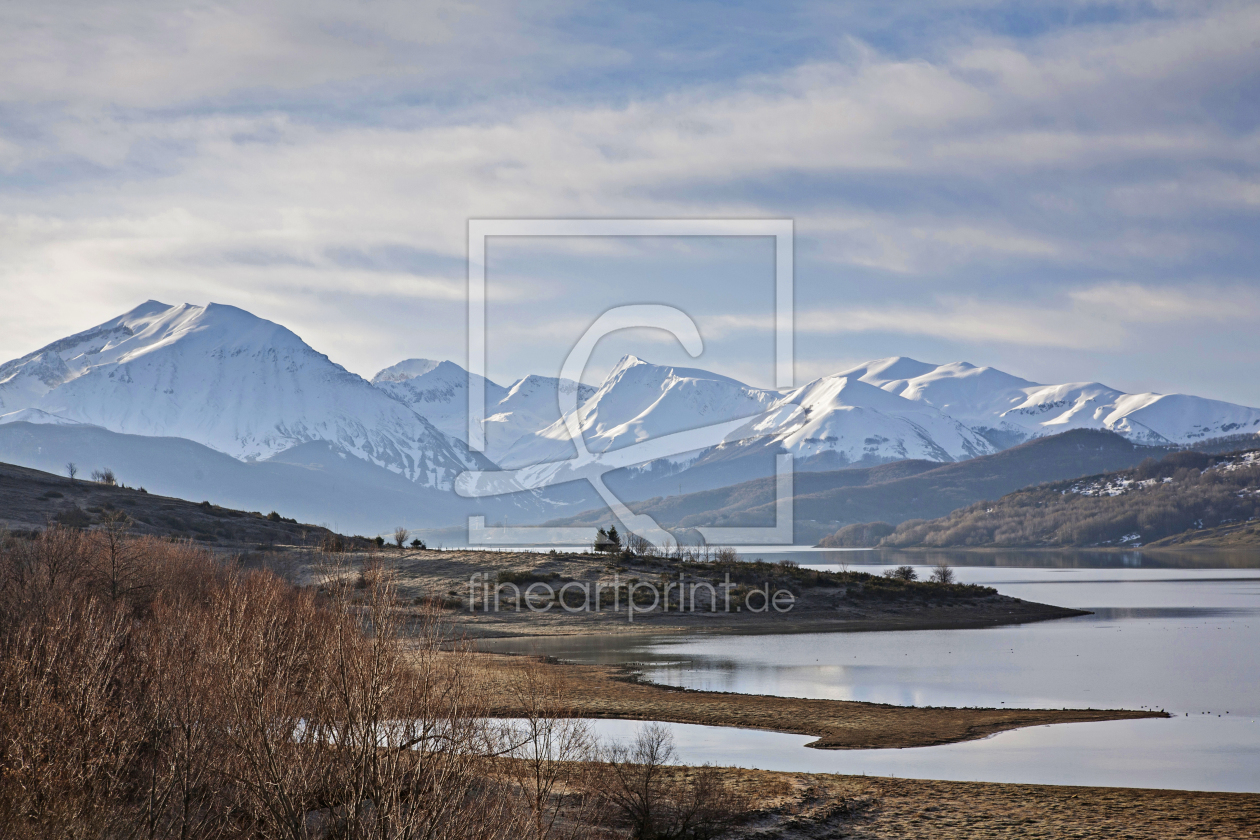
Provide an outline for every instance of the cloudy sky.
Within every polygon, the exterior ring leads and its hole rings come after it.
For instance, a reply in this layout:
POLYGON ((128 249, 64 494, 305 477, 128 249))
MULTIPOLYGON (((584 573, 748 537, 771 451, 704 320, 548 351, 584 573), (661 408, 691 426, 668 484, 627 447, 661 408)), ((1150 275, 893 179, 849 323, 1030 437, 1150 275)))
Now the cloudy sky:
MULTIPOLYGON (((796 224, 797 382, 870 358, 892 355, 992 365, 1041 382, 1096 379, 1127 390, 1182 391, 1260 406, 1260 6, 1254 3, 1173 2, 667 3, 352 2, 200 3, 93 2, 49 4, 17 0, 0 6, 0 360, 115 316, 145 300, 230 303, 284 324, 347 368, 366 375, 409 355, 466 360, 464 285, 468 218, 792 218, 796 224)), ((489 257, 489 369, 494 379, 555 372, 578 335, 604 308, 625 303, 673 303, 696 318, 707 346, 694 364, 770 386, 773 249, 769 239, 492 240, 489 257)), ((675 364, 689 357, 664 335, 632 330, 604 340, 586 376, 597 380, 623 352, 675 364)))

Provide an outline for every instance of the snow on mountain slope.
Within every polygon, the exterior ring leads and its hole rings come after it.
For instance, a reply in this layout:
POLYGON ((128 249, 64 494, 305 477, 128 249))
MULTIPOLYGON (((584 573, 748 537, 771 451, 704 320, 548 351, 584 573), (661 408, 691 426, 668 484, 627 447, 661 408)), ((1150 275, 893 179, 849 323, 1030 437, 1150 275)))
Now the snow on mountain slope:
POLYGON ((909 459, 921 459, 946 462, 966 459, 994 452, 992 445, 977 433, 930 405, 906 399, 849 376, 834 375, 821 378, 789 394, 777 405, 775 419, 762 425, 769 430, 771 422, 775 425, 772 439, 798 459, 833 452, 849 463, 909 459))
MULTIPOLYGON (((752 388, 731 378, 697 369, 654 365, 628 354, 621 360, 595 392, 578 409, 579 426, 589 450, 596 453, 613 451, 644 440, 761 414, 782 397, 779 393, 752 388)), ((545 429, 523 438, 506 453, 501 464, 508 468, 572 458, 576 452, 563 420, 559 419, 545 429)), ((677 457, 684 458, 695 453, 677 453, 677 457)))
POLYGON ((520 439, 546 429, 560 420, 559 395, 576 394, 576 402, 580 406, 593 396, 597 389, 589 385, 562 378, 531 375, 518 380, 509 387, 507 395, 496 404, 487 406, 486 431, 486 453, 492 460, 499 461, 520 439))
POLYGON ((0 425, 21 422, 39 425, 86 425, 70 419, 32 408, 26 408, 0 415, 0 425))
MULTIPOLYGON (((418 359, 410 359, 380 371, 374 376, 371 383, 413 409, 445 434, 464 441, 467 437, 468 397, 469 380, 472 374, 453 362, 418 359)), ((496 404, 507 395, 507 389, 491 381, 478 377, 484 384, 487 405, 496 404)))
MULTIPOLYGON (((593 387, 558 378, 530 375, 505 388, 487 379, 483 379, 486 404, 486 456, 495 461, 522 437, 540 431, 559 419, 559 394, 578 392, 578 403, 583 402, 596 391, 593 387)), ((409 359, 379 372, 372 380, 372 384, 409 406, 445 433, 460 440, 467 439, 468 385, 472 374, 453 362, 418 359, 409 359)))
POLYGON ((84 373, 91 364, 90 359, 108 346, 127 339, 132 335, 131 322, 137 323, 170 308, 166 305, 150 300, 120 317, 90 329, 54 342, 26 356, 0 365, 0 413, 6 413, 32 406, 57 386, 84 373))
POLYGON ((1215 436, 1260 431, 1260 410, 1187 395, 1129 394, 1095 382, 1042 385, 991 368, 959 363, 936 366, 901 357, 872 361, 840 374, 854 376, 885 391, 932 406, 991 438, 1004 438, 1007 443, 1078 428, 1109 429, 1138 442, 1150 444, 1185 444, 1215 436))
POLYGON ((1187 443, 1221 436, 1260 431, 1260 410, 1219 401, 1179 394, 1166 395, 1144 394, 1126 396, 1116 402, 1115 410, 1103 419, 1106 426, 1136 441, 1187 443))
POLYGON ((328 440, 361 458, 425 486, 447 488, 460 470, 485 464, 483 457, 471 456, 416 413, 308 346, 290 330, 231 306, 168 305, 150 301, 116 319, 60 341, 0 367, 0 405, 8 412, 31 407, 68 419, 130 434, 184 437, 243 460, 263 459, 307 441, 328 440))

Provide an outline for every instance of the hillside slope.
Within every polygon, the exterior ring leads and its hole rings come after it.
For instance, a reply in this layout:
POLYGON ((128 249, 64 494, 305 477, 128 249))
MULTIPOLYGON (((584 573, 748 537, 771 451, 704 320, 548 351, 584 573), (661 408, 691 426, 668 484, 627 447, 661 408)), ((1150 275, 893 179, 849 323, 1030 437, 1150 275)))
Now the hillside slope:
POLYGON ((247 547, 276 544, 317 546, 334 534, 329 529, 300 523, 275 513, 249 512, 225 508, 206 501, 199 503, 146 492, 142 489, 108 485, 82 479, 74 480, 33 469, 0 463, 0 526, 12 531, 41 529, 58 524, 76 527, 93 527, 120 513, 126 516, 126 529, 132 533, 191 539, 214 546, 247 547))
POLYGON ((406 477, 353 456, 332 442, 314 441, 299 445, 266 460, 245 462, 183 438, 120 434, 92 425, 17 422, 0 424, 0 461, 61 474, 67 461, 76 461, 84 475, 95 469, 111 467, 126 484, 146 487, 152 492, 179 498, 208 499, 232 508, 269 511, 274 508, 290 516, 340 531, 366 534, 389 533, 394 527, 431 528, 462 522, 470 514, 483 514, 492 522, 507 520, 516 523, 554 508, 525 493, 502 499, 470 500, 410 481, 406 477))
POLYGON ((1135 468, 1024 489, 991 502, 986 500, 929 522, 904 522, 879 544, 888 547, 1047 546, 1101 546, 1202 545, 1260 546, 1260 448, 1223 455, 1189 451, 1170 454, 1161 460, 1150 459, 1135 468))
MULTIPOLYGON (((1054 436, 1042 437, 992 455, 944 465, 926 461, 904 461, 868 468, 797 474, 794 478, 796 542, 817 540, 847 524, 875 521, 892 523, 943 516, 959 508, 1027 486, 1134 466, 1152 455, 1165 455, 1168 450, 1137 445, 1112 432, 1091 430, 1078 430, 1054 436)), ((674 528, 703 525, 764 526, 772 524, 774 513, 774 479, 759 479, 723 489, 649 500, 630 505, 636 512, 650 515, 665 527, 674 528)), ((595 524, 609 521, 607 511, 592 510, 554 524, 595 524)))

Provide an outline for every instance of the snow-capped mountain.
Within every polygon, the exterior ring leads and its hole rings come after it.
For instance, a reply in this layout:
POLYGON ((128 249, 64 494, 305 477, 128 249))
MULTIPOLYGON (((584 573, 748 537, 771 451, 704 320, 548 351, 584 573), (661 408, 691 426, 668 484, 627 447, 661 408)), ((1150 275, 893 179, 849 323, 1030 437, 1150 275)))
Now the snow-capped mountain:
POLYGON ((122 433, 187 438, 242 460, 265 459, 308 441, 331 441, 343 450, 425 486, 447 489, 458 472, 489 463, 469 453, 414 411, 308 346, 290 330, 229 305, 171 305, 150 301, 115 319, 54 343, 0 367, 0 410, 7 414, 29 408, 122 433))
MULTIPOLYGON (((803 459, 827 453, 839 464, 915 458, 940 461, 958 460, 992 452, 995 448, 983 437, 929 404, 908 400, 850 376, 827 376, 787 393, 754 388, 731 378, 695 369, 653 365, 633 356, 623 358, 596 392, 578 411, 580 425, 590 452, 611 452, 630 444, 676 432, 756 417, 735 442, 716 442, 713 454, 728 459, 731 450, 771 447, 803 459)), ((574 453, 565 424, 561 421, 521 440, 500 463, 504 467, 513 467, 571 458, 574 453)), ((705 453, 677 453, 674 464, 705 460, 705 453)))
POLYGON ((843 463, 912 459, 949 462, 992 453, 995 449, 985 438, 931 405, 906 399, 849 376, 834 375, 820 378, 786 395, 775 407, 775 417, 761 425, 771 434, 771 439, 799 459, 833 453, 843 463))
POLYGON ((505 396, 493 405, 487 398, 487 414, 485 426, 487 456, 501 464, 510 448, 523 438, 550 427, 560 419, 560 395, 575 395, 577 405, 583 405, 597 392, 595 387, 563 378, 531 375, 518 380, 509 387, 505 396))
POLYGON ((1002 447, 1033 437, 1081 428, 1108 429, 1141 444, 1185 444, 1220 436, 1260 431, 1260 409, 1180 394, 1128 394, 1095 382, 1046 385, 1025 380, 992 368, 959 363, 936 366, 901 357, 872 361, 842 373, 904 398, 935 407, 1002 447))
MULTIPOLYGON (((466 442, 468 425, 468 393, 470 377, 475 376, 453 362, 422 359, 409 359, 379 371, 370 381, 373 385, 413 409, 445 434, 466 442)), ((493 382, 477 376, 484 384, 487 404, 494 404, 506 396, 507 390, 493 382)))
POLYGON ((468 431, 468 397, 469 381, 484 381, 485 407, 485 455, 497 462, 512 445, 525 436, 542 430, 560 419, 559 395, 577 392, 578 404, 582 403, 595 392, 595 388, 565 379, 532 375, 521 379, 506 388, 467 371, 453 362, 422 359, 409 359, 380 371, 371 379, 372 384, 409 406, 449 436, 466 442, 468 431))
MULTIPOLYGON (((697 369, 654 365, 629 354, 620 360, 601 385, 577 410, 579 425, 588 450, 593 453, 611 452, 641 441, 674 433, 760 415, 781 397, 777 392, 752 388, 731 378, 697 369)), ((500 464, 510 467, 558 461, 574 457, 576 451, 562 418, 551 425, 518 441, 505 455, 500 464)), ((695 457, 694 453, 676 453, 679 459, 695 457)))
MULTIPOLYGON (((807 471, 914 458, 946 463, 987 454, 1031 438, 1079 428, 1107 429, 1143 444, 1184 444, 1225 435, 1260 432, 1260 410, 1186 395, 1130 394, 1096 383, 1042 384, 967 363, 936 365, 901 357, 876 360, 784 392, 758 388, 705 370, 654 364, 625 356, 598 388, 549 377, 529 376, 506 387, 485 380, 487 453, 469 453, 466 446, 469 372, 453 362, 410 359, 380 371, 370 382, 330 361, 286 328, 227 305, 176 306, 150 301, 119 317, 0 366, 0 420, 20 457, 54 465, 99 450, 105 440, 139 472, 151 460, 146 439, 154 439, 152 453, 180 438, 243 462, 300 465, 301 472, 269 468, 249 475, 324 475, 327 487, 349 486, 350 477, 364 512, 389 510, 392 517, 412 504, 453 520, 474 511, 526 525, 578 504, 586 490, 576 482, 545 494, 516 494, 476 508, 448 493, 460 472, 534 467, 532 488, 583 476, 592 463, 561 464, 577 454, 558 406, 559 394, 577 399, 576 420, 588 450, 628 467, 609 478, 626 500, 727 486, 774 472, 774 454, 789 451, 807 471), (683 452, 657 450, 642 463, 635 445, 697 430, 683 452), (400 485, 428 493, 422 504, 399 490, 400 485), (393 507, 372 506, 372 494, 396 499, 393 507)), ((231 472, 203 452, 192 459, 196 492, 213 495, 199 476, 231 472)), ((336 521, 352 502, 328 495, 326 521, 336 521)), ((290 500, 314 511, 323 495, 308 493, 290 500)), ((241 473, 232 486, 243 494, 253 480, 241 473)), ((176 488, 182 478, 152 474, 176 488)))

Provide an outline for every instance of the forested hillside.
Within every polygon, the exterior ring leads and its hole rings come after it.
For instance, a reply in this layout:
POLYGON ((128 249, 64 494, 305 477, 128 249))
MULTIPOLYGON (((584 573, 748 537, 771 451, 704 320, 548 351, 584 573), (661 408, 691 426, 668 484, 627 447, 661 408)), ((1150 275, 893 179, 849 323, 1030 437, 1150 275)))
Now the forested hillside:
MULTIPOLYGON (((1047 546, 1142 546, 1178 544, 1260 545, 1260 448, 1221 456, 1198 452, 1178 452, 1157 461, 1151 458, 1135 468, 1079 479, 1047 484, 1011 493, 994 502, 979 502, 938 519, 904 521, 878 542, 886 547, 1047 546)), ((851 533, 838 533, 831 540, 858 539, 856 529, 851 533)), ((877 534, 880 529, 867 527, 866 534, 877 534)))
MULTIPOLYGON (((1167 449, 1137 445, 1114 432, 1080 429, 1030 441, 995 454, 948 464, 906 460, 871 468, 797 474, 794 479, 796 540, 815 542, 847 524, 881 521, 896 524, 907 520, 939 517, 983 499, 993 499, 1023 487, 1138 466, 1145 458, 1167 454, 1167 449)), ((775 521, 775 479, 762 479, 721 489, 648 500, 630 505, 636 512, 650 515, 668 529, 709 525, 734 526, 767 526, 775 521)), ((612 520, 608 509, 596 509, 548 524, 607 526, 612 520)))

